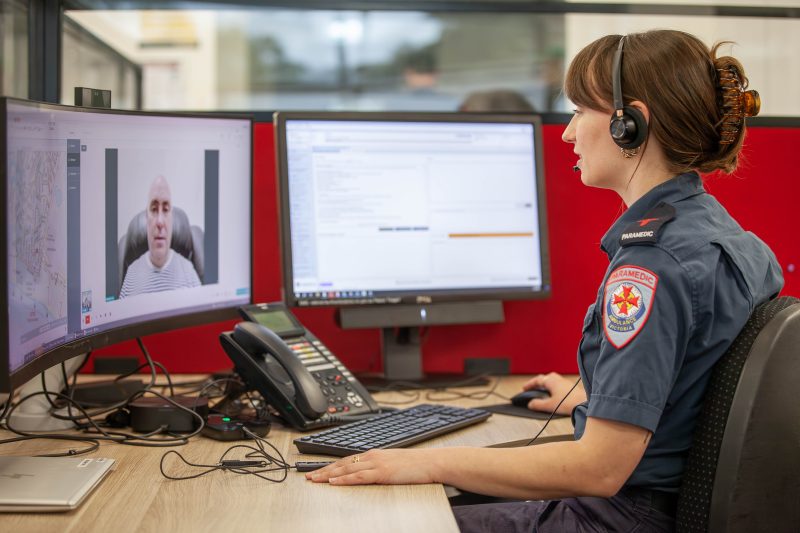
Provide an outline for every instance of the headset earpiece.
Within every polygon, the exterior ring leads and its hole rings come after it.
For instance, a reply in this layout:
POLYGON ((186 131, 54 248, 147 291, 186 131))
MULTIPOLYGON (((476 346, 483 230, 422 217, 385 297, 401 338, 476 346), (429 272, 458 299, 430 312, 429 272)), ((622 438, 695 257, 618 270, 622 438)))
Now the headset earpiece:
POLYGON ((609 126, 611 137, 620 148, 627 149, 634 149, 642 145, 646 139, 648 131, 647 122, 643 114, 636 108, 632 106, 624 106, 622 94, 622 83, 621 70, 623 49, 625 38, 623 35, 614 56, 612 74, 614 106, 615 110, 611 117, 609 126))
POLYGON ((620 147, 626 149, 634 149, 642 145, 647 138, 648 128, 646 120, 641 111, 635 107, 631 106, 624 106, 622 116, 617 116, 616 112, 612 116, 610 124, 610 131, 613 141, 620 147))

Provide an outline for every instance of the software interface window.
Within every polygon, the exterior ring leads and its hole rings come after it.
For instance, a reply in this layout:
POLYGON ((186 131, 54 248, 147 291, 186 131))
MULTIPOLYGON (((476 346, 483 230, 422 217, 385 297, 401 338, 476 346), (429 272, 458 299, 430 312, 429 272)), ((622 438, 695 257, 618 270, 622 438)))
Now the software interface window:
POLYGON ((539 222, 533 125, 514 123, 383 122, 379 121, 288 120, 286 134, 294 292, 300 297, 368 297, 392 291, 530 287, 533 292, 542 288, 542 269, 539 246, 539 222))
POLYGON ((250 266, 239 258, 250 258, 250 206, 240 200, 250 196, 250 124, 244 120, 92 113, 7 102, 8 239, 9 345, 12 372, 50 347, 126 324, 250 302, 250 266), (160 246, 165 256, 164 270, 183 264, 185 282, 149 287, 135 282, 136 260, 147 265, 160 246), (174 251, 180 239, 192 242, 188 259, 174 251), (186 215, 178 221, 178 210, 186 215))

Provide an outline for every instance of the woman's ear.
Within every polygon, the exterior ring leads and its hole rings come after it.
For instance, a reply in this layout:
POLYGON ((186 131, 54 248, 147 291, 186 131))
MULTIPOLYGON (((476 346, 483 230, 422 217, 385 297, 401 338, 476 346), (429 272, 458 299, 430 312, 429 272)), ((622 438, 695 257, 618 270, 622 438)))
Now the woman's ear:
POLYGON ((643 115, 647 125, 649 125, 650 119, 649 110, 647 106, 643 102, 638 100, 634 100, 626 105, 637 109, 643 115))

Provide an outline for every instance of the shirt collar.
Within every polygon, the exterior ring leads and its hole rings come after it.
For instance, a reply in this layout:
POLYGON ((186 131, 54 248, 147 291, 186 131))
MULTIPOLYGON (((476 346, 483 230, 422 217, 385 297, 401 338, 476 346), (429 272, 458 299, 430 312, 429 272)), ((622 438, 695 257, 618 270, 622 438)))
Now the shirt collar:
POLYGON ((705 192, 700 176, 695 172, 689 172, 674 177, 658 185, 649 191, 628 208, 612 225, 601 240, 601 248, 611 259, 619 249, 619 239, 624 230, 630 223, 642 219, 647 212, 661 202, 673 203, 705 192))
POLYGON ((149 250, 145 252, 145 255, 148 267, 155 272, 160 272, 167 268, 173 259, 174 251, 171 247, 168 251, 168 255, 167 259, 164 264, 161 268, 156 267, 151 261, 150 254, 149 250))

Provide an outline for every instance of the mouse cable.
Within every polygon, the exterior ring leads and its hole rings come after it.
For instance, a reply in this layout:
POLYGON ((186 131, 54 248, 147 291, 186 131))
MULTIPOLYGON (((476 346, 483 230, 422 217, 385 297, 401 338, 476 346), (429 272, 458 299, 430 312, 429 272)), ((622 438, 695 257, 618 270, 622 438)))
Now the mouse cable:
POLYGON ((578 379, 563 398, 559 402, 550 414, 542 427, 536 435, 529 441, 524 446, 529 446, 533 444, 543 432, 547 427, 550 422, 553 418, 559 408, 570 394, 574 391, 577 386, 581 381, 580 376, 578 379))

